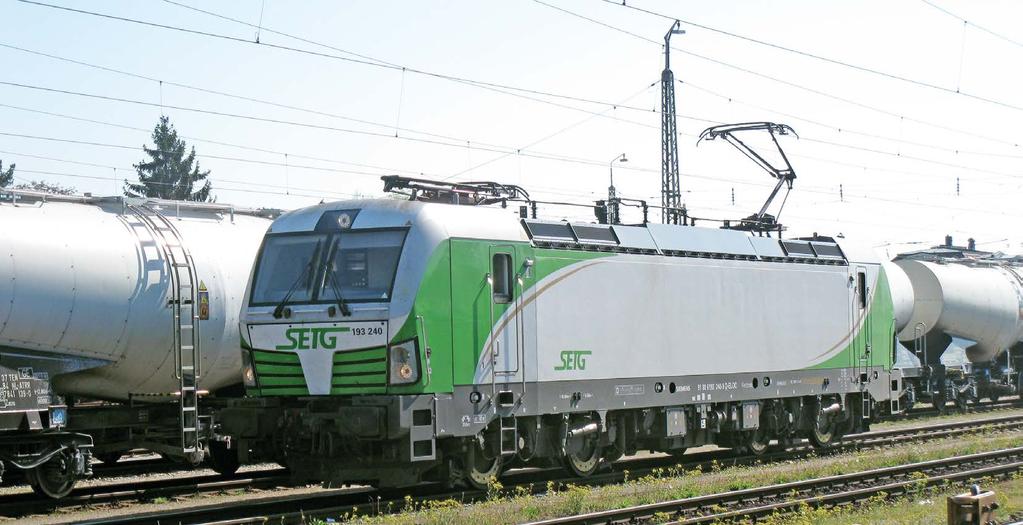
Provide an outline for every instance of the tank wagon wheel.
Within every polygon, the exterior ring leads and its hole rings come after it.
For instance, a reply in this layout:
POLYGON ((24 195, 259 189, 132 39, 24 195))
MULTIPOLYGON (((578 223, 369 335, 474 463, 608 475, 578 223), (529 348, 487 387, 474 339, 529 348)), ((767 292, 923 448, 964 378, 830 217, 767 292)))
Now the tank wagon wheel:
POLYGON ((211 441, 209 445, 209 451, 208 462, 215 472, 221 475, 226 476, 233 474, 237 471, 240 465, 238 454, 236 449, 229 449, 225 443, 220 441, 211 441))
MULTIPOLYGON (((972 396, 964 393, 958 393, 954 399, 954 403, 957 410, 961 413, 967 412, 970 404, 972 396)), ((974 404, 977 400, 973 400, 974 404)))
POLYGON ((60 453, 42 465, 26 471, 26 477, 33 490, 36 494, 54 499, 60 499, 71 493, 76 481, 70 459, 66 454, 60 453))
POLYGON ((485 490, 499 477, 502 472, 503 458, 500 454, 496 454, 492 457, 488 457, 482 443, 478 439, 474 439, 472 444, 469 448, 468 453, 465 459, 465 481, 471 487, 480 490, 485 490))
POLYGON ((124 451, 118 451, 114 452, 108 452, 96 455, 93 456, 106 465, 112 465, 116 463, 121 459, 124 454, 124 451))

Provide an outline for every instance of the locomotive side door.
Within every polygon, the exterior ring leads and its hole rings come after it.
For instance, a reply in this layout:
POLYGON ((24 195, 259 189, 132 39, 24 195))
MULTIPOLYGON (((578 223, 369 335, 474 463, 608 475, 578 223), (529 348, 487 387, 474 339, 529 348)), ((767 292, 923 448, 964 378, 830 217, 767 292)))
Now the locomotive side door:
POLYGON ((866 268, 862 266, 856 266, 854 278, 854 326, 857 331, 854 341, 853 354, 853 367, 856 371, 861 389, 865 389, 870 380, 869 368, 870 364, 870 356, 872 349, 872 329, 871 322, 872 316, 869 315, 869 307, 870 292, 868 284, 868 273, 866 268))
POLYGON ((520 340, 519 335, 523 326, 517 307, 521 297, 521 288, 518 283, 517 260, 515 247, 510 245, 496 245, 490 247, 488 282, 490 289, 490 314, 487 320, 489 333, 488 338, 490 343, 487 347, 495 376, 494 381, 499 383, 512 381, 519 371, 520 340))

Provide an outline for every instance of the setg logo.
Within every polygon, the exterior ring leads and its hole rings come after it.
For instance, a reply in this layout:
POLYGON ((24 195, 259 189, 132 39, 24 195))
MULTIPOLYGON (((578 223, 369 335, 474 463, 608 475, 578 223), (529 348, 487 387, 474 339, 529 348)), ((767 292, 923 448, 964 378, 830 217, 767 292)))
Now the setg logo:
POLYGON ((578 370, 586 370, 586 356, 592 355, 592 351, 578 350, 567 350, 561 352, 560 356, 561 360, 561 365, 554 368, 555 371, 578 370))
POLYGON ((275 346, 277 350, 306 350, 322 348, 328 350, 336 349, 337 343, 337 336, 332 334, 348 332, 351 330, 346 327, 318 327, 314 328, 290 328, 285 331, 285 338, 289 340, 288 344, 275 346))

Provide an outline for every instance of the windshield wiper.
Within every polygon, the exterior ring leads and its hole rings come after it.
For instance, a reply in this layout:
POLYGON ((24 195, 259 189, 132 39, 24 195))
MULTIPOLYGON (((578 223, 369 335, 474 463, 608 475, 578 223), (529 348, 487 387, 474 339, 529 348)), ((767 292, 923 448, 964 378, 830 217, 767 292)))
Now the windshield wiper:
POLYGON ((327 256, 327 260, 331 267, 325 268, 325 272, 329 281, 332 290, 335 295, 336 302, 343 316, 348 317, 351 313, 346 301, 341 294, 340 287, 337 282, 332 262, 333 258, 336 256, 340 240, 340 236, 336 236, 327 256))
POLYGON ((273 317, 277 319, 281 318, 284 309, 297 287, 307 275, 311 272, 314 265, 319 258, 319 254, 322 246, 322 239, 317 242, 316 247, 310 260, 298 277, 288 290, 285 296, 273 311, 273 317))

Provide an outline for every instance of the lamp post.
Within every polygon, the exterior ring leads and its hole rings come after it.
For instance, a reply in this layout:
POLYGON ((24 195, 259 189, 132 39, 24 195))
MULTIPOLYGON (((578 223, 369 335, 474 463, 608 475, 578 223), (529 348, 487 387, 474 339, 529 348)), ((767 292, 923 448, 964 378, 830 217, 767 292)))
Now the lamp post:
POLYGON ((620 215, 619 202, 613 182, 613 166, 615 162, 626 163, 628 160, 625 153, 621 153, 609 162, 609 172, 610 184, 608 188, 607 211, 608 224, 618 224, 620 221, 620 215))

